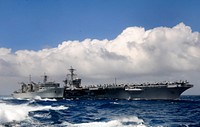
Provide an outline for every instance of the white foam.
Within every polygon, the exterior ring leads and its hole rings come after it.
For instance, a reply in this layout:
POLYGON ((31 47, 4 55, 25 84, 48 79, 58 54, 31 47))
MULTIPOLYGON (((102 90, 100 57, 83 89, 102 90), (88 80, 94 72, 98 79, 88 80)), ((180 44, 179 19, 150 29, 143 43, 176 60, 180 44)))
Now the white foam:
POLYGON ((39 100, 41 100, 41 97, 40 96, 36 96, 32 99, 39 100))
POLYGON ((51 118, 47 115, 49 114, 44 113, 46 114, 34 114, 34 117, 41 118, 51 118))
POLYGON ((17 98, 15 99, 22 100, 34 100, 47 101, 58 101, 55 99, 51 99, 45 98, 43 99, 39 96, 35 96, 34 98, 28 99, 21 98, 17 98))
POLYGON ((46 98, 44 99, 40 99, 38 100, 45 101, 58 101, 55 99, 50 99, 46 98))
POLYGON ((19 98, 14 98, 12 99, 23 100, 27 100, 28 101, 32 99, 19 98))
POLYGON ((42 106, 34 108, 37 109, 33 111, 40 110, 63 110, 68 109, 68 107, 62 106, 53 107, 51 106, 42 106))
POLYGON ((109 102, 112 104, 118 104, 120 103, 114 102, 109 102))
POLYGON ((67 126, 74 127, 146 127, 146 125, 145 125, 143 120, 138 118, 139 117, 134 116, 132 117, 124 118, 120 118, 106 122, 97 122, 83 123, 75 124, 67 123, 63 123, 67 126))
POLYGON ((68 107, 62 106, 53 107, 51 106, 30 106, 26 104, 16 105, 7 104, 3 103, 0 103, 0 123, 3 123, 15 121, 21 121, 29 118, 28 115, 28 113, 32 111, 45 110, 63 110, 68 109, 68 107))
POLYGON ((0 104, 0 123, 9 122, 11 122, 15 120, 16 121, 20 121, 24 119, 28 116, 28 112, 31 111, 30 107, 28 107, 24 105, 10 105, 3 103, 4 104, 0 104))

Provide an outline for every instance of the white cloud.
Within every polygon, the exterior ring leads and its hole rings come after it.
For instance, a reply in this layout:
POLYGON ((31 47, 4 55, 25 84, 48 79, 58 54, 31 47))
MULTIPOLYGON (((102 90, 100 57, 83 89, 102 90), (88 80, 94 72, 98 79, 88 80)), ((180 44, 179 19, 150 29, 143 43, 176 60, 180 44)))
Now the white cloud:
MULTIPOLYGON (((99 80, 107 78, 115 77, 115 76, 124 78, 129 77, 134 82, 133 76, 145 76, 156 77, 155 79, 165 79, 166 74, 173 76, 177 74, 174 78, 179 80, 183 73, 187 79, 188 77, 187 73, 195 72, 199 74, 200 68, 200 36, 199 32, 192 32, 191 28, 182 23, 181 23, 171 28, 163 27, 158 27, 153 29, 147 30, 141 27, 131 27, 127 28, 113 40, 96 40, 86 39, 82 41, 65 41, 58 45, 58 47, 45 49, 39 51, 19 50, 12 54, 11 49, 0 48, 0 77, 12 76, 19 77, 27 76, 31 73, 33 77, 42 75, 44 72, 53 76, 60 76, 64 77, 68 68, 72 65, 78 70, 82 77, 90 79, 98 78, 99 80)), ((0 84, 1 88, 4 84, 0 84)))

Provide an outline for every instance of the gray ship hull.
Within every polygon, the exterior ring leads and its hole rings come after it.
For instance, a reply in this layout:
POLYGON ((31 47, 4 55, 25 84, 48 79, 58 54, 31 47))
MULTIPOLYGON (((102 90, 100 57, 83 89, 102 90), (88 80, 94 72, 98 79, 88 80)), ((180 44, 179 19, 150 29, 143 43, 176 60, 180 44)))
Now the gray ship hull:
POLYGON ((37 91, 33 92, 29 92, 21 93, 23 92, 14 93, 11 95, 15 98, 20 99, 32 99, 43 98, 41 99, 48 98, 48 99, 51 98, 59 99, 63 98, 64 92, 64 88, 44 88, 46 89, 41 89, 37 91))
POLYGON ((116 81, 112 84, 105 84, 101 85, 101 84, 97 85, 85 86, 84 89, 81 85, 81 79, 75 78, 76 74, 74 73, 75 69, 71 68, 69 69, 70 73, 69 76, 71 77, 64 80, 65 84, 65 86, 64 97, 69 99, 73 98, 74 99, 81 98, 85 98, 85 99, 89 98, 98 99, 130 99, 134 100, 138 99, 143 100, 168 100, 175 99, 179 98, 182 93, 186 90, 194 86, 191 84, 186 80, 187 81, 171 82, 165 82, 149 83, 135 84, 131 83, 123 84, 117 84, 116 81))
POLYGON ((82 98, 105 99, 122 99, 141 100, 169 100, 178 99, 183 92, 188 89, 192 87, 193 86, 187 85, 189 86, 173 87, 143 87, 140 89, 125 89, 124 87, 108 88, 87 89, 75 89, 73 90, 67 89, 66 88, 64 97, 67 98, 71 99, 72 98, 82 98))
POLYGON ((138 100, 136 99, 143 100, 165 100, 178 99, 182 93, 190 87, 183 87, 167 88, 151 87, 147 87, 140 90, 134 90, 130 91, 122 89, 119 88, 114 90, 108 89, 105 91, 105 95, 100 95, 99 97, 105 98, 120 99, 127 99, 138 100))

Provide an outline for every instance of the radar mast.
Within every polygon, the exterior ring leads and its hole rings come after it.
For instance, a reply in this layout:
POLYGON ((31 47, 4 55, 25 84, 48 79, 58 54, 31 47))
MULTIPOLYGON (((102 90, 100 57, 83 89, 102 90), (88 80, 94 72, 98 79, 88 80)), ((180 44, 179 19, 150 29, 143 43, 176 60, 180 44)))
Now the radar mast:
POLYGON ((74 81, 74 76, 76 76, 76 74, 74 74, 74 71, 77 69, 74 69, 71 65, 71 68, 67 70, 71 71, 70 72, 69 76, 70 74, 70 83, 69 81, 70 85, 70 86, 74 86, 73 79, 74 81))

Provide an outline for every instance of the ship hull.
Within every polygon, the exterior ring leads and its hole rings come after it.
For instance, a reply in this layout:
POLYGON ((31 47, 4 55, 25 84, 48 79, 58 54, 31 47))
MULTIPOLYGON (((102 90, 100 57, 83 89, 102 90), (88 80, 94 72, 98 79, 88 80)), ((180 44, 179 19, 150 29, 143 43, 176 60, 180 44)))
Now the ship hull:
POLYGON ((188 89, 192 87, 193 86, 186 86, 182 87, 174 87, 170 88, 166 87, 145 87, 140 90, 141 89, 131 90, 126 90, 126 89, 122 87, 118 88, 114 88, 96 89, 91 90, 87 89, 67 90, 65 90, 65 92, 64 97, 69 99, 76 98, 82 98, 105 99, 122 99, 141 100, 167 100, 178 99, 183 92, 188 89))
POLYGON ((43 98, 41 99, 47 98, 54 99, 52 98, 59 99, 63 98, 64 92, 64 88, 44 88, 46 89, 41 89, 37 91, 33 92, 18 93, 14 93, 11 95, 15 98, 26 99, 32 99, 43 98))
POLYGON ((106 90, 106 94, 101 97, 107 98, 120 99, 127 99, 138 100, 136 99, 143 100, 165 100, 178 99, 183 92, 188 89, 188 87, 184 87, 168 88, 157 88, 155 87, 151 88, 146 87, 148 88, 143 88, 143 90, 139 91, 126 91, 122 89, 117 89, 113 91, 114 90, 106 90))

